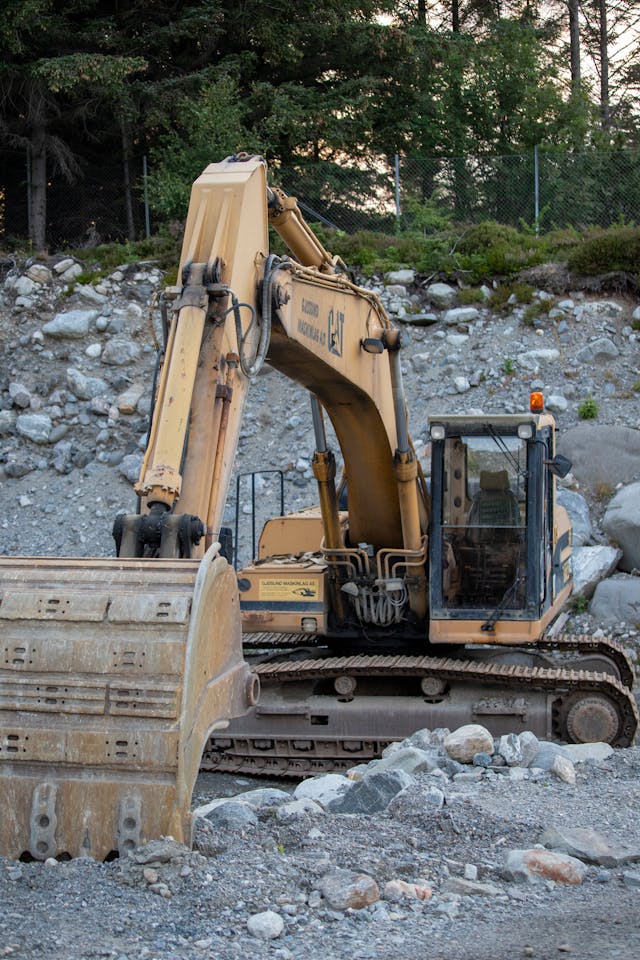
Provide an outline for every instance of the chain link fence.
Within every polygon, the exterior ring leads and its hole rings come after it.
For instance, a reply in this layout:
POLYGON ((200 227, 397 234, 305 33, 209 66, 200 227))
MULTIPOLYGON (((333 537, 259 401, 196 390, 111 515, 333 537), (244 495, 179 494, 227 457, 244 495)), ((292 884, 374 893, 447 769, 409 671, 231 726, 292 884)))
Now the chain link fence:
MULTIPOLYGON (((297 198, 306 218, 349 233, 370 230, 394 234, 417 224, 428 231, 430 222, 467 224, 491 220, 518 227, 523 225, 544 232, 558 228, 607 227, 618 223, 635 224, 640 223, 640 149, 573 152, 539 149, 526 154, 497 157, 472 156, 430 159, 395 157, 389 162, 382 158, 372 164, 345 162, 302 163, 288 167, 270 166, 270 180, 297 198)), ((60 178, 52 178, 47 189, 47 235, 50 248, 80 247, 89 243, 127 239, 128 227, 121 166, 117 158, 106 158, 71 185, 60 178)), ((29 240, 28 171, 23 157, 8 155, 5 167, 11 175, 12 189, 5 189, 0 175, 0 242, 5 247, 29 240)), ((158 226, 144 198, 143 158, 132 172, 132 213, 134 230, 139 239, 158 226)))

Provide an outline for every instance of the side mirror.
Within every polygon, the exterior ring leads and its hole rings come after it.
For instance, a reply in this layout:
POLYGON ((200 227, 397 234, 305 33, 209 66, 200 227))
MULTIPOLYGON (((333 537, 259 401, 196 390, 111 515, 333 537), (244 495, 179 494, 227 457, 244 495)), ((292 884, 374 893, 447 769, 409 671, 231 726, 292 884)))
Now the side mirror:
POLYGON ((566 457, 560 454, 556 454, 552 460, 544 460, 545 464, 553 475, 562 479, 569 473, 572 467, 572 462, 566 457))

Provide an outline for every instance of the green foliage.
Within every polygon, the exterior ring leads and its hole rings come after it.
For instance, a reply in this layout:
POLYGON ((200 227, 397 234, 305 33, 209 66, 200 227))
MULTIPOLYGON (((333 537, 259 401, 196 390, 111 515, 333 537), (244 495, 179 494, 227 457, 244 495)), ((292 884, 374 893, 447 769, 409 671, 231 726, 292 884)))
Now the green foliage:
POLYGON ((86 270, 76 277, 73 284, 88 285, 95 285, 108 274, 104 268, 96 268, 91 270, 86 270))
POLYGON ((516 247, 520 245, 521 238, 517 228, 489 220, 469 228, 461 238, 457 248, 461 255, 486 254, 488 250, 501 249, 509 246, 516 247))
POLYGON ((460 305, 467 306, 485 303, 485 296, 482 290, 477 287, 460 288, 457 295, 457 299, 460 305))
POLYGON ((499 311, 507 309, 510 305, 510 301, 519 304, 532 304, 534 291, 530 285, 521 281, 515 281, 501 284, 494 289, 489 297, 488 304, 494 311, 499 311))
POLYGON ((593 236, 576 246, 569 256, 568 263, 571 270, 583 275, 597 275, 614 271, 623 271, 640 277, 640 227, 631 227, 627 226, 598 231, 593 236))
POLYGON ((588 599, 584 596, 580 595, 573 598, 572 603, 572 609, 575 614, 582 614, 586 613, 588 609, 589 603, 588 599))
POLYGON ((525 326, 531 327, 535 326, 536 321, 548 315, 551 305, 551 301, 543 300, 535 300, 526 307, 522 321, 525 326))
POLYGON ((167 234, 135 242, 102 244, 88 249, 81 248, 70 250, 69 254, 88 265, 83 275, 106 276, 123 264, 147 261, 154 261, 164 271, 176 271, 179 262, 181 241, 167 234))
POLYGON ((77 53, 37 60, 31 67, 31 73, 33 77, 43 81, 52 93, 70 93, 84 86, 93 90, 100 89, 103 94, 108 93, 117 95, 126 79, 132 74, 146 70, 146 61, 140 57, 109 56, 95 53, 77 53))
POLYGON ((578 405, 578 417, 583 420, 588 420, 597 418, 599 411, 599 406, 593 397, 589 396, 578 405))
POLYGON ((505 358, 503 365, 503 370, 506 375, 510 376, 515 373, 515 361, 511 358, 505 358))
POLYGON ((640 379, 636 381, 635 382, 632 387, 633 391, 638 392, 640 392, 640 379))

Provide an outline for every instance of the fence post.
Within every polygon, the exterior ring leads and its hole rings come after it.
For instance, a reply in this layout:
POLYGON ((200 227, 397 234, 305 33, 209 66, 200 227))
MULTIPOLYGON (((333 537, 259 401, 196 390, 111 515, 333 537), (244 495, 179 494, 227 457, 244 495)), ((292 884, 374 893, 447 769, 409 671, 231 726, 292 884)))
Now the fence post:
POLYGON ((151 235, 150 226, 150 216, 148 196, 148 181, 147 158, 145 154, 143 157, 143 177, 144 197, 145 219, 145 233, 146 239, 149 239, 151 235))
POLYGON ((26 152, 26 166, 27 188, 27 231, 29 241, 32 241, 33 236, 32 223, 32 207, 31 184, 31 149, 30 145, 27 145, 26 152))
POLYGON ((540 214, 539 205, 539 164, 538 147, 537 143, 534 147, 534 219, 536 236, 539 236, 539 218, 540 214))
POLYGON ((400 226, 401 211, 400 196, 400 171, 399 156, 396 152, 394 159, 395 198, 396 212, 396 227, 399 232, 400 226))

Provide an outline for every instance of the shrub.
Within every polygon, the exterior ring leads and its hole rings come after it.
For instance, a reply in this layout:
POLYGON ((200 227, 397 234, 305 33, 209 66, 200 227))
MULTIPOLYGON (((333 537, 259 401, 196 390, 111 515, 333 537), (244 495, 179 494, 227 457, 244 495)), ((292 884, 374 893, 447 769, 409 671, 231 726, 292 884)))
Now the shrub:
POLYGON ((467 287, 459 290, 457 296, 458 301, 461 305, 466 306, 483 303, 485 302, 485 297, 481 289, 477 287, 467 287))
POLYGON ((637 275, 640 274, 640 228, 627 226, 598 231, 595 235, 578 244, 569 256, 568 263, 570 269, 582 275, 596 275, 616 271, 622 271, 637 275))
POLYGON ((593 419, 597 418, 599 411, 599 406, 593 397, 589 395, 578 407, 578 415, 580 419, 585 420, 593 419))
POLYGON ((551 301, 539 300, 535 300, 527 306, 524 313, 522 322, 526 326, 535 326, 535 321, 548 314, 551 305, 551 301))
POLYGON ((586 597, 582 596, 576 596, 572 602, 572 609, 574 613, 579 614, 583 614, 587 612, 589 603, 586 597))
POLYGON ((467 255, 483 253, 492 248, 510 246, 515 248, 520 246, 521 236, 516 228, 493 221, 486 222, 474 225, 465 232, 460 241, 457 248, 460 254, 467 255))

